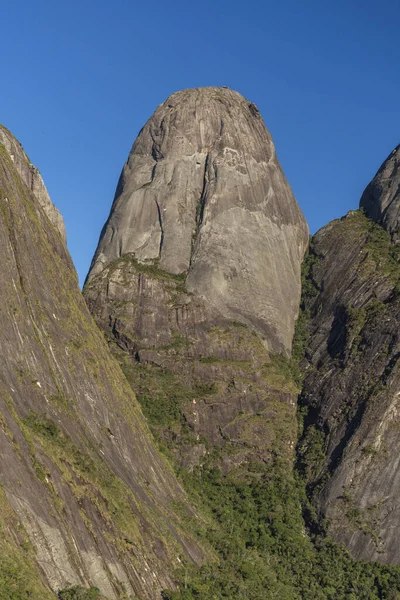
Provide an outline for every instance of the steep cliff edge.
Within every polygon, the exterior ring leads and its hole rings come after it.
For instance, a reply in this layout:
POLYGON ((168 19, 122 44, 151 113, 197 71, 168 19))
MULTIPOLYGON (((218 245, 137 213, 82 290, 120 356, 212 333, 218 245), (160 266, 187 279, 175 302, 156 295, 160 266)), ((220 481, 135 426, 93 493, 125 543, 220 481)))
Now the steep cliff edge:
POLYGON ((94 324, 78 288, 76 274, 58 227, 60 222, 48 203, 43 206, 29 177, 33 170, 15 139, 4 131, 8 142, 0 145, 0 236, 1 268, 0 342, 2 359, 0 370, 0 597, 50 599, 56 590, 75 584, 98 586, 107 599, 135 597, 151 600, 159 596, 161 589, 173 586, 173 570, 184 560, 202 561, 203 553, 184 531, 180 522, 194 514, 168 465, 158 454, 133 393, 115 361, 111 358, 102 335, 94 324))
MULTIPOLYGON (((400 251, 383 228, 369 219, 360 211, 352 211, 347 216, 324 227, 313 238, 309 258, 308 295, 303 296, 304 308, 311 313, 306 359, 303 363, 307 373, 302 394, 302 402, 307 409, 305 434, 300 445, 302 467, 309 481, 309 488, 321 517, 327 520, 329 530, 337 540, 344 542, 355 558, 400 564, 400 549, 397 532, 400 525, 399 498, 399 414, 400 380, 398 359, 400 355, 399 321, 400 315, 400 251)), ((368 207, 368 214, 387 227, 391 234, 396 234, 395 214, 398 148, 390 156, 362 197, 361 206, 368 207), (393 204, 387 202, 388 190, 393 190, 393 204)))
POLYGON ((363 193, 360 203, 360 207, 364 209, 366 213, 370 218, 379 223, 390 233, 393 241, 399 240, 400 226, 400 144, 391 153, 383 163, 374 178, 363 193))
POLYGON ((24 183, 32 192, 47 216, 51 222, 60 234, 64 242, 66 241, 66 234, 65 227, 62 215, 54 205, 50 198, 42 178, 38 170, 30 161, 18 140, 12 135, 10 131, 0 124, 0 142, 4 147, 8 153, 13 163, 14 167, 24 183))
POLYGON ((89 281, 114 261, 130 253, 140 264, 151 264, 170 274, 184 276, 186 291, 203 300, 208 313, 243 322, 262 335, 268 348, 276 352, 290 352, 300 293, 300 266, 308 239, 307 225, 279 165, 273 143, 256 106, 239 94, 228 89, 211 87, 184 90, 171 95, 155 112, 138 135, 121 175, 109 218, 103 230, 88 277, 89 281))

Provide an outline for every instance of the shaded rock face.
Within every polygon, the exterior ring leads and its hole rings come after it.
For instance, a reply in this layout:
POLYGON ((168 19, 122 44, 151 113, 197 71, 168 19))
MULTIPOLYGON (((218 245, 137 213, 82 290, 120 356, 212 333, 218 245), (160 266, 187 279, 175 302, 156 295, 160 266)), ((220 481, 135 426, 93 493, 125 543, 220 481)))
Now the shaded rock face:
POLYGON ((307 225, 279 165, 272 140, 255 105, 237 93, 225 88, 198 88, 172 94, 156 111, 140 132, 122 172, 109 218, 104 228, 88 276, 88 280, 99 274, 103 268, 122 256, 130 253, 142 264, 152 264, 171 274, 186 274, 186 290, 204 301, 208 312, 248 324, 262 335, 269 349, 289 353, 300 294, 300 266, 308 238, 307 225))
POLYGON ((379 223, 391 234, 393 241, 400 241, 400 144, 391 153, 381 166, 371 183, 366 188, 361 198, 360 205, 369 217, 379 223))
POLYGON ((321 517, 327 518, 329 530, 337 540, 344 542, 355 558, 400 564, 398 533, 400 525, 399 497, 400 483, 399 457, 400 395, 400 373, 399 369, 400 343, 399 329, 400 307, 400 272, 398 247, 391 243, 389 234, 358 211, 353 211, 341 220, 332 222, 316 234, 311 245, 311 273, 309 281, 314 285, 314 294, 305 297, 305 302, 311 312, 310 337, 304 366, 307 374, 301 398, 308 408, 305 433, 300 444, 301 461, 321 517))
MULTIPOLYGON (((79 583, 98 586, 106 598, 139 597, 151 600, 160 596, 161 589, 173 586, 172 572, 184 557, 196 561, 202 560, 203 552, 183 531, 171 507, 179 506, 183 516, 192 514, 184 494, 168 466, 157 453, 135 398, 117 364, 110 356, 102 334, 94 324, 78 288, 76 274, 61 237, 51 224, 35 194, 20 173, 30 172, 30 165, 18 163, 20 156, 16 150, 13 159, 0 143, 0 285, 2 292, 0 311, 0 343, 2 360, 0 367, 0 523, 2 534, 0 554, 17 545, 25 529, 34 549, 32 560, 46 587, 55 590, 79 583)), ((44 590, 42 595, 30 594, 34 599, 47 597, 44 590)))
POLYGON ((16 170, 24 183, 32 192, 52 224, 60 234, 64 242, 66 242, 66 232, 63 217, 51 201, 43 180, 39 172, 35 166, 31 164, 20 143, 16 139, 4 126, 0 125, 0 142, 8 153, 16 170))

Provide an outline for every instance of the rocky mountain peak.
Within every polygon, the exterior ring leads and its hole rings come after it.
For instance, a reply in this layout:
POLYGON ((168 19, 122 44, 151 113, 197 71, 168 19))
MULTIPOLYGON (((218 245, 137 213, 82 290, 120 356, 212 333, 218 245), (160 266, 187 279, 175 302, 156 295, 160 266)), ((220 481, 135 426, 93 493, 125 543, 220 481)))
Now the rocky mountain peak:
POLYGON ((393 240, 397 241, 400 237, 400 145, 398 145, 390 154, 383 163, 376 174, 374 178, 364 191, 360 201, 360 208, 364 209, 368 217, 374 220, 383 226, 391 235, 393 240))
POLYGON ((155 112, 138 135, 121 175, 109 218, 103 230, 92 264, 88 279, 100 273, 106 265, 126 254, 132 254, 139 263, 150 264, 172 274, 185 276, 187 290, 205 302, 209 309, 226 318, 235 319, 252 327, 262 334, 270 349, 289 352, 300 293, 300 266, 308 238, 307 225, 280 167, 272 139, 256 106, 238 93, 226 88, 206 87, 185 90, 172 94, 155 112))
POLYGON ((39 171, 30 161, 21 144, 11 133, 7 128, 0 124, 0 143, 4 146, 12 161, 16 170, 24 183, 33 193, 52 224, 60 234, 64 242, 66 242, 66 232, 63 218, 61 214, 52 202, 39 171))

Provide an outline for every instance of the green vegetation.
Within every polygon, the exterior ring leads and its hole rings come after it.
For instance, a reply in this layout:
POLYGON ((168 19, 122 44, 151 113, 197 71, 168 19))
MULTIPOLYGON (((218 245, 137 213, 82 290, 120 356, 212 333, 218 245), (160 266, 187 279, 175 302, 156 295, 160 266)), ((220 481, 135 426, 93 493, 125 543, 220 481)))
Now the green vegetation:
MULTIPOLYGON (((353 560, 345 549, 324 536, 310 533, 316 527, 316 517, 306 495, 304 480, 292 470, 292 457, 283 443, 293 435, 283 421, 283 406, 277 406, 276 417, 268 416, 272 436, 276 436, 270 461, 243 464, 225 475, 217 466, 233 449, 228 439, 224 447, 213 447, 205 440, 208 453, 200 466, 191 471, 176 467, 177 473, 197 510, 193 518, 183 517, 185 528, 205 546, 213 549, 215 558, 198 568, 186 562, 177 573, 178 591, 164 591, 164 600, 265 600, 271 598, 279 600, 393 600, 400 589, 400 569, 376 564, 360 563, 353 560)), ((154 433, 163 449, 173 458, 172 450, 177 447, 175 432, 185 427, 181 411, 182 404, 192 400, 197 393, 185 379, 185 369, 178 375, 168 370, 125 360, 122 353, 118 356, 125 372, 135 390, 154 433)), ((293 361, 279 355, 273 355, 261 372, 272 389, 294 393, 299 386, 293 379, 293 361)), ((303 469, 311 476, 317 475, 325 458, 323 433, 315 428, 310 431, 308 440, 310 452, 305 452, 303 469)), ((198 443, 187 429, 187 437, 179 437, 179 443, 198 443)), ((307 299, 316 297, 314 285, 307 299)), ((222 361, 213 360, 203 362, 222 365, 222 361)), ((217 390, 208 386, 206 390, 213 394, 217 390)), ((298 361, 304 356, 299 350, 298 361)))
POLYGON ((178 377, 173 372, 169 370, 133 362, 129 360, 121 364, 122 369, 129 382, 134 383, 134 387, 136 395, 150 424, 154 428, 167 428, 184 422, 180 408, 184 402, 194 397, 193 391, 188 387, 183 386, 178 377))
POLYGON ((381 549, 381 541, 379 537, 380 522, 379 517, 380 508, 385 501, 385 498, 375 504, 364 508, 357 507, 350 491, 346 489, 343 494, 341 500, 343 504, 343 511, 348 521, 350 528, 355 531, 359 530, 372 539, 378 551, 381 549))
MULTIPOLYGON (((107 268, 110 275, 116 270, 122 267, 126 270, 126 266, 130 266, 135 269, 136 272, 145 274, 155 279, 166 280, 170 280, 179 284, 178 287, 182 287, 186 279, 186 272, 174 274, 159 268, 159 259, 149 260, 145 262, 139 262, 135 257, 134 253, 128 253, 110 263, 107 268)), ((91 281, 86 285, 89 287, 94 284, 95 278, 91 281)))
MULTIPOLYGON (((208 459, 190 473, 181 468, 177 470, 182 483, 204 519, 193 518, 187 525, 189 531, 211 546, 216 554, 216 560, 199 568, 186 564, 177 575, 179 582, 179 591, 164 591, 165 600, 220 600, 224 599, 263 600, 271 598, 280 600, 393 600, 400 597, 400 568, 354 561, 346 550, 325 535, 312 533, 321 529, 306 493, 305 481, 319 477, 325 457, 325 433, 314 426, 309 428, 300 448, 300 473, 293 472, 292 465, 282 443, 274 445, 270 461, 246 464, 225 474, 218 469, 217 463, 229 450, 229 444, 222 448, 209 448, 208 459)), ((272 355, 269 363, 264 365, 262 372, 271 389, 294 392, 301 384, 303 375, 299 364, 304 357, 309 335, 309 320, 319 293, 313 274, 321 261, 311 249, 304 264, 301 309, 296 329, 292 360, 280 355, 272 355)), ((154 405, 155 395, 150 392, 146 400, 140 392, 138 396, 151 424, 155 425, 159 436, 164 429, 160 417, 167 410, 166 406, 174 407, 174 414, 168 425, 180 418, 179 405, 191 397, 181 377, 170 375, 173 380, 172 396, 167 386, 163 387, 162 406, 154 405)), ((364 315, 350 309, 348 314, 349 334, 354 340, 359 335, 364 315)), ((374 513, 372 509, 367 515, 353 514, 355 522, 366 530, 374 513)), ((214 357, 206 357, 200 362, 214 364, 223 364, 214 357)), ((136 374, 131 370, 130 381, 137 391, 136 374)), ((280 419, 271 425, 278 433, 280 419)), ((281 433, 285 440, 288 433, 281 433)))
POLYGON ((346 344, 348 348, 351 348, 351 354, 353 355, 357 353, 362 339, 361 332, 367 320, 367 310, 364 308, 347 307, 346 312, 346 320, 345 324, 346 330, 346 344))
POLYGON ((298 446, 298 468, 306 481, 315 481, 320 473, 325 460, 326 459, 325 436, 324 432, 319 429, 314 425, 310 425, 298 446))
POLYGON ((366 217, 364 210, 357 210, 349 213, 343 218, 332 223, 331 225, 336 227, 337 240, 359 240, 361 244, 360 256, 357 265, 357 275, 364 279, 375 272, 381 277, 385 277, 393 284, 399 284, 400 276, 400 246, 392 243, 390 235, 383 227, 366 217))
MULTIPOLYGON (((122 548, 126 546, 124 539, 135 540, 139 538, 138 527, 134 514, 135 501, 133 495, 124 483, 111 472, 104 462, 91 447, 81 448, 49 418, 45 415, 31 412, 29 416, 22 421, 23 430, 27 440, 36 440, 62 471, 64 480, 69 483, 77 498, 88 497, 98 509, 108 524, 114 526, 114 542, 122 548)), ((36 461, 34 465, 40 479, 46 479, 40 464, 36 461)))
POLYGON ((320 260, 311 247, 310 248, 303 262, 301 276, 302 292, 298 317, 296 323, 292 346, 292 355, 290 361, 290 369, 292 377, 300 388, 304 377, 304 372, 301 368, 300 364, 305 355, 306 348, 309 335, 309 323, 311 315, 311 306, 318 297, 319 291, 314 279, 313 272, 316 267, 320 264, 320 260))
POLYGON ((75 585, 75 586, 63 589, 58 592, 58 600, 98 600, 100 595, 98 588, 94 587, 89 588, 85 588, 79 585, 75 585))
POLYGON ((0 600, 49 600, 54 599, 53 594, 43 586, 40 575, 35 564, 35 555, 26 533, 10 505, 2 488, 0 486, 0 600), (11 530, 14 535, 9 535, 11 530))
POLYGON ((396 598, 396 594, 400 589, 400 568, 353 561, 345 549, 328 538, 307 533, 302 515, 302 507, 307 503, 302 482, 290 475, 287 463, 277 458, 268 465, 249 465, 247 477, 224 476, 215 468, 198 469, 192 474, 181 474, 186 488, 190 494, 210 516, 209 526, 197 530, 198 535, 205 538, 217 552, 219 561, 199 568, 185 566, 180 573, 181 588, 178 592, 164 592, 167 600, 220 600, 224 599, 261 600, 272 598, 280 600, 372 600, 396 598))
POLYGON ((364 255, 368 255, 375 264, 375 269, 383 276, 387 278, 394 284, 398 284, 400 280, 400 246, 391 243, 390 235, 383 227, 368 219, 362 211, 357 211, 355 218, 360 221, 360 225, 367 234, 366 244, 362 251, 364 255))
POLYGON ((34 600, 41 600, 54 598, 52 594, 43 587, 40 581, 40 576, 33 563, 33 556, 27 556, 23 550, 18 552, 17 548, 3 541, 0 553, 0 600, 27 600, 28 598, 34 600))

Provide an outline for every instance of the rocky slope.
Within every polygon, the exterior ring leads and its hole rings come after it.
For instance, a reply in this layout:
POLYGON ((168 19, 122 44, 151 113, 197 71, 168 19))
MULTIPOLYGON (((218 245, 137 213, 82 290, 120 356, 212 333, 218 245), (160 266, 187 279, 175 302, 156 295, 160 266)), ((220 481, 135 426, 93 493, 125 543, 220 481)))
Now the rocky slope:
POLYGON ((149 600, 159 596, 161 589, 173 586, 173 570, 184 560, 202 561, 203 553, 179 523, 193 513, 170 468, 156 450, 133 393, 115 361, 111 358, 102 335, 93 322, 78 288, 76 274, 64 244, 62 223, 47 194, 39 176, 14 138, 3 127, 0 131, 0 280, 2 292, 0 311, 0 342, 2 358, 0 369, 0 598, 52 598, 53 591, 75 584, 96 585, 107 598, 138 597, 149 600))
MULTIPOLYGON (((399 323, 400 313, 400 253, 387 232, 359 211, 352 211, 347 216, 324 227, 313 238, 309 260, 309 273, 302 307, 311 313, 307 357, 302 366, 308 369, 301 400, 307 408, 306 431, 300 446, 303 465, 319 514, 327 520, 328 529, 337 540, 344 542, 355 558, 400 564, 400 550, 397 533, 400 524, 399 497, 398 443, 400 382, 398 359, 400 355, 399 323)), ((398 147, 390 156, 366 190, 361 200, 361 206, 367 209, 369 215, 385 226, 396 238, 397 159, 398 147)))
POLYGON ((300 287, 300 265, 308 238, 306 225, 279 166, 270 137, 255 106, 227 88, 203 88, 176 93, 160 106, 140 133, 121 175, 110 216, 103 230, 84 290, 85 299, 103 334, 96 328, 78 290, 61 222, 38 175, 19 144, 6 129, 0 128, 0 231, 2 302, 0 309, 2 361, 0 383, 0 600, 52 599, 56 590, 78 584, 98 586, 106 598, 126 600, 221 600, 225 598, 296 600, 394 600, 400 591, 400 568, 381 563, 400 564, 398 545, 398 443, 400 382, 399 371, 400 248, 397 244, 397 148, 386 161, 360 200, 372 220, 358 210, 326 226, 314 237, 303 270, 301 310, 290 358, 300 287), (293 472, 298 434, 297 395, 301 379, 296 358, 306 350, 301 365, 305 377, 300 399, 303 429, 297 448, 299 479, 293 472), (159 455, 131 388, 135 391, 157 443, 171 462, 159 455), (357 562, 328 536, 326 531, 350 549, 357 562))

